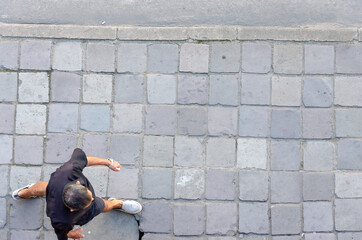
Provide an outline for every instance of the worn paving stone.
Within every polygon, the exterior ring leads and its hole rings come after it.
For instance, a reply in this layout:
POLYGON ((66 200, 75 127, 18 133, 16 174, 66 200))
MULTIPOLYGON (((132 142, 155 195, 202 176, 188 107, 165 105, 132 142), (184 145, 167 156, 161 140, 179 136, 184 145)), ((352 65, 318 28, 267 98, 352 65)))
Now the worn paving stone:
POLYGON ((236 182, 235 173, 231 171, 217 170, 207 170, 206 174, 205 187, 205 197, 206 199, 217 200, 234 200, 236 195, 235 192, 236 182))
POLYGON ((241 139, 241 138, 237 140, 237 166, 244 169, 251 168, 262 169, 266 169, 267 161, 267 141, 264 139, 241 139))
POLYGON ((51 47, 52 43, 51 41, 37 40, 28 40, 21 42, 20 64, 20 68, 22 69, 41 70, 50 70, 50 63, 51 47))
POLYGON ((2 176, 2 180, 0 184, 0 196, 3 197, 7 195, 8 194, 9 180, 9 167, 6 165, 0 165, 0 176, 2 176))
POLYGON ((143 109, 142 105, 134 105, 118 104, 114 104, 113 107, 113 114, 112 118, 113 128, 113 132, 126 133, 141 133, 143 124, 142 123, 142 119, 143 109))
POLYGON ((362 97, 360 93, 361 93, 362 89, 362 77, 356 77, 352 76, 346 77, 341 77, 339 76, 335 78, 335 99, 334 101, 335 105, 346 106, 362 106, 362 97))
POLYGON ((138 179, 139 171, 138 169, 134 169, 122 168, 120 172, 116 172, 112 171, 109 172, 108 187, 108 196, 110 197, 114 197, 120 199, 137 199, 138 197, 138 183, 139 183, 138 179))
POLYGON ((334 129, 333 125, 334 125, 333 111, 328 109, 306 109, 302 111, 303 123, 303 138, 323 139, 324 138, 332 138, 334 134, 334 129))
POLYGON ((13 159, 13 137, 9 135, 0 135, 0 156, 1 154, 0 163, 3 164, 10 164, 12 159, 13 159))
POLYGON ((115 70, 115 53, 116 47, 112 44, 101 42, 89 42, 87 45, 85 56, 85 62, 86 60, 85 69, 86 71, 99 72, 114 72, 115 70))
POLYGON ((174 130, 176 113, 174 107, 170 106, 148 106, 146 107, 145 118, 145 132, 146 134, 155 135, 174 135, 175 129, 174 130))
POLYGON ((9 102, 16 101, 17 95, 17 85, 18 87, 17 78, 17 73, 9 72, 0 72, 0 101, 3 102, 9 102))
POLYGON ((82 105, 81 108, 81 120, 80 127, 82 130, 89 131, 104 132, 108 132, 110 128, 110 107, 107 105, 82 105))
POLYGON ((337 168, 339 169, 358 170, 362 169, 362 164, 360 160, 360 156, 362 155, 362 141, 356 140, 341 140, 338 142, 337 149, 337 168))
POLYGON ((349 173, 337 172, 335 176, 335 190, 337 197, 342 198, 358 198, 362 197, 362 185, 361 187, 360 183, 362 180, 362 174, 358 173, 349 173))
POLYGON ((180 63, 179 70, 182 72, 203 73, 207 73, 208 72, 209 64, 209 46, 205 44, 204 44, 185 43, 181 45, 180 56, 180 63))
POLYGON ((125 75, 121 74, 123 75, 116 75, 115 78, 114 97, 114 101, 117 103, 142 103, 143 101, 143 95, 144 83, 143 76, 141 75, 125 75))
POLYGON ((281 140, 277 141, 272 141, 271 144, 271 170, 298 170, 300 169, 301 161, 301 157, 300 142, 296 140, 281 140))
POLYGON ((237 205, 234 203, 208 203, 206 206, 206 234, 228 235, 232 235, 236 233, 237 229, 237 205), (220 221, 221 218, 224 221, 220 221))
POLYGON ((49 105, 49 111, 48 128, 48 132, 77 132, 78 130, 78 111, 79 109, 78 104, 74 104, 68 103, 64 104, 62 103, 54 103, 49 105))
POLYGON ((160 168, 158 169, 143 169, 142 178, 142 197, 146 199, 156 199, 160 198, 167 199, 171 199, 172 197, 172 169, 160 168))
POLYGON ((203 139, 201 138, 192 138, 188 137, 178 136, 179 137, 175 137, 175 144, 174 161, 174 165, 176 166, 191 167, 202 167, 204 162, 204 158, 203 155, 204 151, 203 144, 203 139))
POLYGON ((239 203, 239 233, 243 233, 269 234, 269 224, 268 207, 268 203, 239 203))
POLYGON ((1 41, 0 44, 0 69, 7 69, 16 70, 18 67, 18 60, 19 42, 17 41, 1 41))
POLYGON ((40 232, 36 231, 11 231, 10 234, 10 239, 12 240, 16 240, 20 239, 25 240, 36 240, 40 239, 40 232))
POLYGON ((212 237, 214 236, 211 236, 206 239, 208 240, 236 240, 236 238, 234 237, 230 237, 216 236, 212 237))
POLYGON ((243 74, 241 78, 241 104, 262 105, 269 105, 270 103, 270 82, 271 80, 269 76, 250 74, 243 74))
POLYGON ((357 73, 361 74, 362 72, 362 61, 360 57, 362 54, 362 44, 338 44, 336 47, 336 72, 339 73, 357 73))
POLYGON ((171 217, 172 219, 173 210, 171 206, 167 203, 163 202, 150 202, 148 203, 142 204, 144 208, 140 219, 140 231, 144 232, 167 233, 171 233, 171 228, 172 230, 171 223, 172 225, 171 217))
POLYGON ((310 233, 308 234, 309 233, 305 234, 305 240, 335 240, 335 235, 332 233, 310 233))
POLYGON ((284 234, 299 234, 301 231, 301 207, 298 205, 273 205, 271 208, 271 220, 272 224, 271 228, 272 232, 273 235, 284 234))
POLYGON ((269 188, 268 172, 264 171, 240 171, 239 174, 239 199, 243 201, 266 201, 268 200, 269 192, 268 188, 269 188))
POLYGON ((140 145, 141 145, 139 136, 114 135, 112 135, 110 141, 110 147, 109 151, 110 157, 116 160, 121 164, 131 165, 135 165, 139 161, 140 157, 140 145))
POLYGON ((48 74, 43 72, 38 72, 40 73, 19 73, 19 102, 32 102, 37 103, 48 102, 49 100, 49 81, 48 74))
POLYGON ((332 170, 334 166, 334 162, 335 148, 333 144, 334 143, 323 141, 307 141, 303 146, 303 164, 304 170, 312 170, 323 171, 332 170))
POLYGON ((301 237, 299 236, 294 236, 290 235, 288 236, 273 236, 273 238, 271 239, 276 240, 301 240, 301 237))
POLYGON ((273 64, 274 72, 279 73, 294 74, 298 74, 302 73, 303 69, 303 46, 294 44, 289 45, 275 44, 274 47, 273 64))
POLYGON ((174 104, 176 100, 176 76, 172 75, 148 75, 147 78, 147 97, 148 103, 153 104, 174 104))
POLYGON ((301 97, 302 81, 300 77, 289 77, 277 76, 272 78, 272 88, 271 92, 272 97, 271 102, 272 105, 281 106, 300 106, 301 104, 301 97))
POLYGON ((173 236, 165 234, 157 234, 147 233, 141 238, 144 240, 170 240, 174 239, 173 236))
POLYGON ((112 84, 113 78, 111 75, 93 74, 86 74, 88 75, 83 75, 83 102, 90 103, 110 103, 112 99, 111 100, 112 94, 112 84))
POLYGON ((211 45, 210 56, 210 71, 213 72, 239 72, 240 66, 240 45, 238 44, 213 44, 211 45))
POLYGON ((81 42, 73 41, 66 41, 64 42, 56 42, 54 48, 53 59, 53 63, 52 68, 57 70, 72 71, 78 71, 82 69, 82 44, 81 42))
POLYGON ((271 115, 271 133, 270 133, 272 138, 299 138, 300 136, 300 126, 301 122, 300 115, 300 111, 296 110, 277 110, 273 109, 271 115))
POLYGON ((307 172, 303 173, 303 197, 304 201, 306 201, 313 200, 311 201, 322 200, 331 201, 332 198, 334 194, 334 177, 333 173, 305 173, 307 172))
POLYGON ((246 137, 267 137, 269 134, 269 109, 264 107, 258 107, 244 106, 239 109, 239 136, 246 137))
POLYGON ((51 74, 51 101, 56 102, 77 102, 77 104, 80 100, 80 94, 81 84, 82 80, 80 75, 74 73, 53 71, 51 74))
POLYGON ((97 157, 106 158, 107 156, 107 147, 108 137, 109 136, 105 135, 104 135, 84 134, 82 140, 83 145, 83 150, 86 154, 88 156, 93 156, 97 157))
POLYGON ((306 107, 330 107, 333 103, 333 82, 331 78, 309 78, 309 77, 304 79, 303 90, 303 102, 306 107))
POLYGON ((174 205, 174 235, 200 235, 204 233, 205 223, 205 206, 201 205, 185 204, 174 205))
POLYGON ((338 233, 338 240, 353 240, 362 238, 362 233, 360 232, 354 232, 356 233, 350 232, 342 232, 338 233))
POLYGON ((236 142, 234 139, 226 138, 210 138, 207 140, 206 147, 206 165, 210 167, 234 167, 236 158, 236 142))
POLYGON ((360 109, 336 109, 335 111, 336 127, 336 137, 362 137, 362 128, 361 124, 362 114, 362 110, 360 109))
POLYGON ((271 67, 272 53, 270 44, 251 43, 243 43, 242 46, 242 71, 244 72, 255 73, 267 73, 270 71, 271 67))
POLYGON ((362 229, 362 225, 360 224, 362 220, 362 200, 360 199, 336 199, 335 202, 335 229, 338 231, 361 231, 362 229))
POLYGON ((224 105, 237 106, 239 101, 238 100, 239 79, 238 75, 211 75, 210 78, 210 85, 209 104, 212 105, 218 105, 216 104, 224 105))
POLYGON ((181 104, 207 104, 208 102, 208 80, 207 76, 203 75, 190 75, 180 74, 178 77, 178 103, 181 104))
POLYGON ((302 174, 299 172, 272 172, 271 179, 271 203, 299 203, 302 198, 302 174))
POLYGON ((207 134, 207 108, 203 107, 180 107, 177 111, 177 118, 178 134, 183 135, 199 136, 207 134))
POLYGON ((205 173, 204 170, 194 169, 176 169, 175 175, 174 198, 177 199, 201 199, 201 198, 204 194, 205 177, 205 173))
POLYGON ((75 136, 66 134, 48 134, 46 140, 45 161, 47 163, 63 163, 69 160, 77 144, 77 139, 75 136))
POLYGON ((172 167, 173 165, 173 150, 174 142, 173 137, 153 136, 145 136, 144 139, 143 162, 143 166, 155 167, 159 166, 160 167, 172 167))
POLYGON ((334 46, 328 45, 305 45, 304 50, 305 58, 304 56, 305 68, 305 73, 310 74, 333 74, 334 72, 334 63, 335 55, 334 46))
POLYGON ((320 232, 333 231, 333 207, 331 202, 304 202, 303 205, 304 228, 304 231, 309 232, 320 232))
POLYGON ((126 72, 141 73, 146 71, 147 65, 147 44, 122 43, 118 47, 117 68, 117 72, 126 72))
POLYGON ((5 198, 0 198, 0 228, 2 228, 6 225, 7 219, 7 203, 5 198))
POLYGON ((29 199, 23 199, 15 201, 10 199, 10 205, 9 226, 11 229, 34 230, 39 229, 42 223, 43 209, 43 200, 39 198, 35 199, 27 200, 29 199))
POLYGON ((209 135, 214 136, 233 136, 237 135, 238 108, 214 107, 209 107, 208 110, 208 131, 209 135))
POLYGON ((178 54, 179 50, 178 49, 178 45, 174 44, 153 44, 148 47, 148 71, 150 72, 167 73, 173 73, 177 72, 178 66, 178 54))
POLYGON ((34 104, 18 104, 17 106, 16 117, 16 133, 19 134, 45 134, 46 132, 46 106, 42 105, 34 104))
POLYGON ((54 231, 47 231, 43 233, 44 240, 57 240, 57 237, 54 231))
POLYGON ((103 166, 93 166, 91 167, 86 167, 83 171, 83 173, 88 179, 91 182, 95 192, 95 195, 102 198, 107 196, 107 191, 108 173, 109 171, 107 167, 103 166))
POLYGON ((15 115, 15 107, 14 105, 6 104, 0 104, 0 117, 1 115, 0 124, 0 133, 5 134, 12 134, 14 133, 15 115))
POLYGON ((44 138, 41 136, 17 136, 15 137, 14 146, 14 163, 17 164, 43 165, 43 145, 44 138))

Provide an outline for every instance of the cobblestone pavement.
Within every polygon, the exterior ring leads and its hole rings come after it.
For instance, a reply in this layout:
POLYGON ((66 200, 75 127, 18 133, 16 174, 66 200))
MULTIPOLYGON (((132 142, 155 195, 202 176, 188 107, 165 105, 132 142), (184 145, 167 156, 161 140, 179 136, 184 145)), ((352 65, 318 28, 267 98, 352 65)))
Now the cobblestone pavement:
MULTIPOLYGON (((68 158, 75 147, 83 148, 87 155, 114 158, 124 166, 120 173, 110 172, 106 167, 92 167, 85 170, 98 196, 140 200, 144 207, 140 222, 140 230, 145 233, 143 240, 240 240, 336 240, 362 239, 362 44, 356 39, 309 41, 307 36, 301 40, 288 41, 288 36, 279 33, 261 40, 247 40, 217 41, 213 39, 161 41, 147 40, 147 36, 126 40, 113 39, 103 40, 58 38, 2 37, 0 43, 0 239, 55 239, 48 218, 44 216, 44 199, 13 202, 9 195, 12 190, 31 182, 49 179, 49 175, 68 158)), ((110 214, 99 218, 90 229, 106 235, 102 239, 117 239, 101 231, 107 222, 117 221, 120 215, 110 214)), ((336 33, 342 39, 346 36, 342 31, 336 33)))

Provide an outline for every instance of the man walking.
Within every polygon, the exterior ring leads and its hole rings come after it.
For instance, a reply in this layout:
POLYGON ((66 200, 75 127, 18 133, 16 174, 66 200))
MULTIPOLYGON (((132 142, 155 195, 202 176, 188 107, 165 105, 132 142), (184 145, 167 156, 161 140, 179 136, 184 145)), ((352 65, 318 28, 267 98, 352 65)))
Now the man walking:
POLYGON ((65 240, 69 238, 78 239, 83 238, 82 229, 72 230, 75 225, 83 225, 89 222, 96 216, 102 212, 107 212, 113 209, 121 211, 130 214, 136 214, 142 211, 142 205, 135 201, 125 201, 114 199, 105 200, 96 196, 93 188, 91 184, 82 172, 85 167, 97 165, 103 165, 107 166, 114 171, 120 171, 121 165, 112 159, 105 159, 87 156, 82 150, 77 148, 74 151, 69 161, 65 163, 53 173, 51 175, 49 182, 38 182, 34 184, 30 184, 13 192, 12 196, 15 200, 21 198, 30 198, 46 196, 46 210, 47 216, 51 218, 51 223, 59 240, 65 240))

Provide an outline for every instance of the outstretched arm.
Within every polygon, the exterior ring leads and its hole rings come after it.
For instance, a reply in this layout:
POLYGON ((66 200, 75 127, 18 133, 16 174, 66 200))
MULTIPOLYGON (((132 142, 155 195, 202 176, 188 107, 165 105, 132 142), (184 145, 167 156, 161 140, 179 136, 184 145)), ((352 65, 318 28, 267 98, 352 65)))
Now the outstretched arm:
POLYGON ((110 167, 111 170, 116 171, 120 171, 121 167, 121 166, 118 162, 114 160, 113 164, 114 165, 110 166, 111 162, 109 159, 105 159, 96 157, 87 156, 87 162, 88 160, 87 166, 103 165, 109 167, 110 167))

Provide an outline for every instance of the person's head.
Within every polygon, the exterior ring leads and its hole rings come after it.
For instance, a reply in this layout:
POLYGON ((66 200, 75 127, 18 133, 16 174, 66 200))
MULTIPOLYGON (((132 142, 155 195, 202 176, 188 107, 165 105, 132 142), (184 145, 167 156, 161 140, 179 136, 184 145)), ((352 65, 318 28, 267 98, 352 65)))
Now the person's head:
POLYGON ((91 203, 94 199, 90 190, 85 187, 81 185, 79 181, 78 180, 75 184, 71 184, 67 186, 66 187, 63 191, 63 196, 62 196, 65 206, 69 208, 71 212, 76 211, 78 211, 87 208, 91 203))

